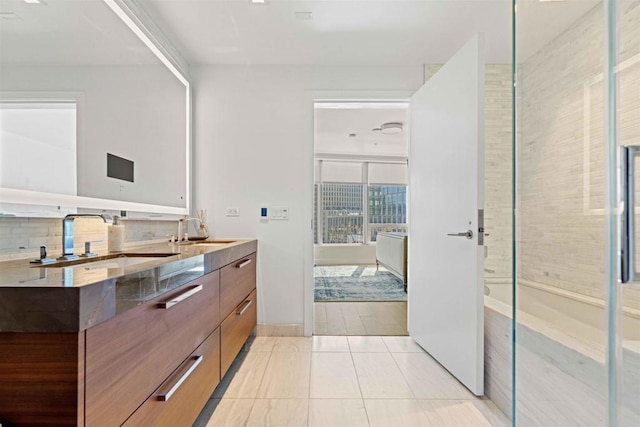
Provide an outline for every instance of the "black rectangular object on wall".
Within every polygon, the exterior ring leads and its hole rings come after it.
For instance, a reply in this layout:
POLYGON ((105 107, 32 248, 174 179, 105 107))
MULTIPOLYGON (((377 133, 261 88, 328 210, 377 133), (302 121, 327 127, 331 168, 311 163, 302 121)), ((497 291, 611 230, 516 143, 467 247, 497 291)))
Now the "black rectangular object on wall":
POLYGON ((110 177, 130 182, 134 182, 134 162, 123 158, 107 153, 107 176, 110 177))

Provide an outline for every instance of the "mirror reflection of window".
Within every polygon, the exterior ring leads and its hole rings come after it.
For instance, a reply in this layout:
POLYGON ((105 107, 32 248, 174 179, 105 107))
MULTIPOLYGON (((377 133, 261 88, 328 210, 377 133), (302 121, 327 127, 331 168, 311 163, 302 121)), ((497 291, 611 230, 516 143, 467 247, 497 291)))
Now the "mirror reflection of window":
POLYGON ((73 195, 77 194, 76 126, 77 108, 76 102, 6 102, 0 103, 0 187, 73 195))

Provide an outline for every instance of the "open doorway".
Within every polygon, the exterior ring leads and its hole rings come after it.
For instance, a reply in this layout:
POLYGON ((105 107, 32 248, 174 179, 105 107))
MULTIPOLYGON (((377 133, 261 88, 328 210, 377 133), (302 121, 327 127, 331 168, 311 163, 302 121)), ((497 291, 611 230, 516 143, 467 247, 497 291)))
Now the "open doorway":
POLYGON ((407 189, 408 131, 408 102, 315 102, 314 107, 314 149, 315 169, 314 192, 314 335, 407 335, 407 244, 409 231, 407 189))

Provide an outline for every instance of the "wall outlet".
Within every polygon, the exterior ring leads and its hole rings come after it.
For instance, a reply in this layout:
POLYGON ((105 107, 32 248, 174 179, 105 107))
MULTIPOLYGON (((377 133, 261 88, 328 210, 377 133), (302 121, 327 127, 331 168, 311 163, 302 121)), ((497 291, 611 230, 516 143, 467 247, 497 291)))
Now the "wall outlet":
POLYGON ((233 207, 229 208, 226 208, 226 216, 229 217, 239 217, 240 215, 240 211, 238 207, 233 207))

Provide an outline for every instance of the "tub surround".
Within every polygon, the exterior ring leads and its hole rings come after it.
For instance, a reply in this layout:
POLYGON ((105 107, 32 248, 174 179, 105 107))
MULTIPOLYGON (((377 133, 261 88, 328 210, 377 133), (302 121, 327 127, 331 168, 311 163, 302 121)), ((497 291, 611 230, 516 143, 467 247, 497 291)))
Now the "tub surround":
MULTIPOLYGON (((606 391, 600 385, 605 381, 606 351, 603 345, 597 347, 555 327, 540 317, 518 310, 516 331, 518 347, 517 387, 517 420, 527 425, 568 425, 595 426, 604 425, 606 418, 606 391)), ((490 297, 485 297, 485 393, 507 415, 511 413, 512 371, 503 367, 511 364, 513 342, 511 329, 512 307, 490 297)), ((632 345, 623 347, 623 388, 629 389, 639 382, 640 351, 632 345)), ((621 407, 623 420, 638 420, 640 412, 632 396, 628 396, 627 400, 623 399, 621 407)))
POLYGON ((485 394, 511 421, 512 391, 512 375, 511 371, 512 361, 512 344, 513 346, 511 319, 508 306, 502 305, 498 309, 485 295, 484 318, 484 356, 485 378, 485 394))
POLYGON ((91 263, 73 265, 69 267, 33 266, 28 259, 0 262, 0 332, 78 332, 89 328, 232 262, 257 250, 257 241, 249 239, 228 239, 234 243, 219 245, 181 245, 165 243, 138 246, 127 251, 138 253, 176 253, 172 256, 155 258, 143 263, 121 268, 91 267, 91 263))

